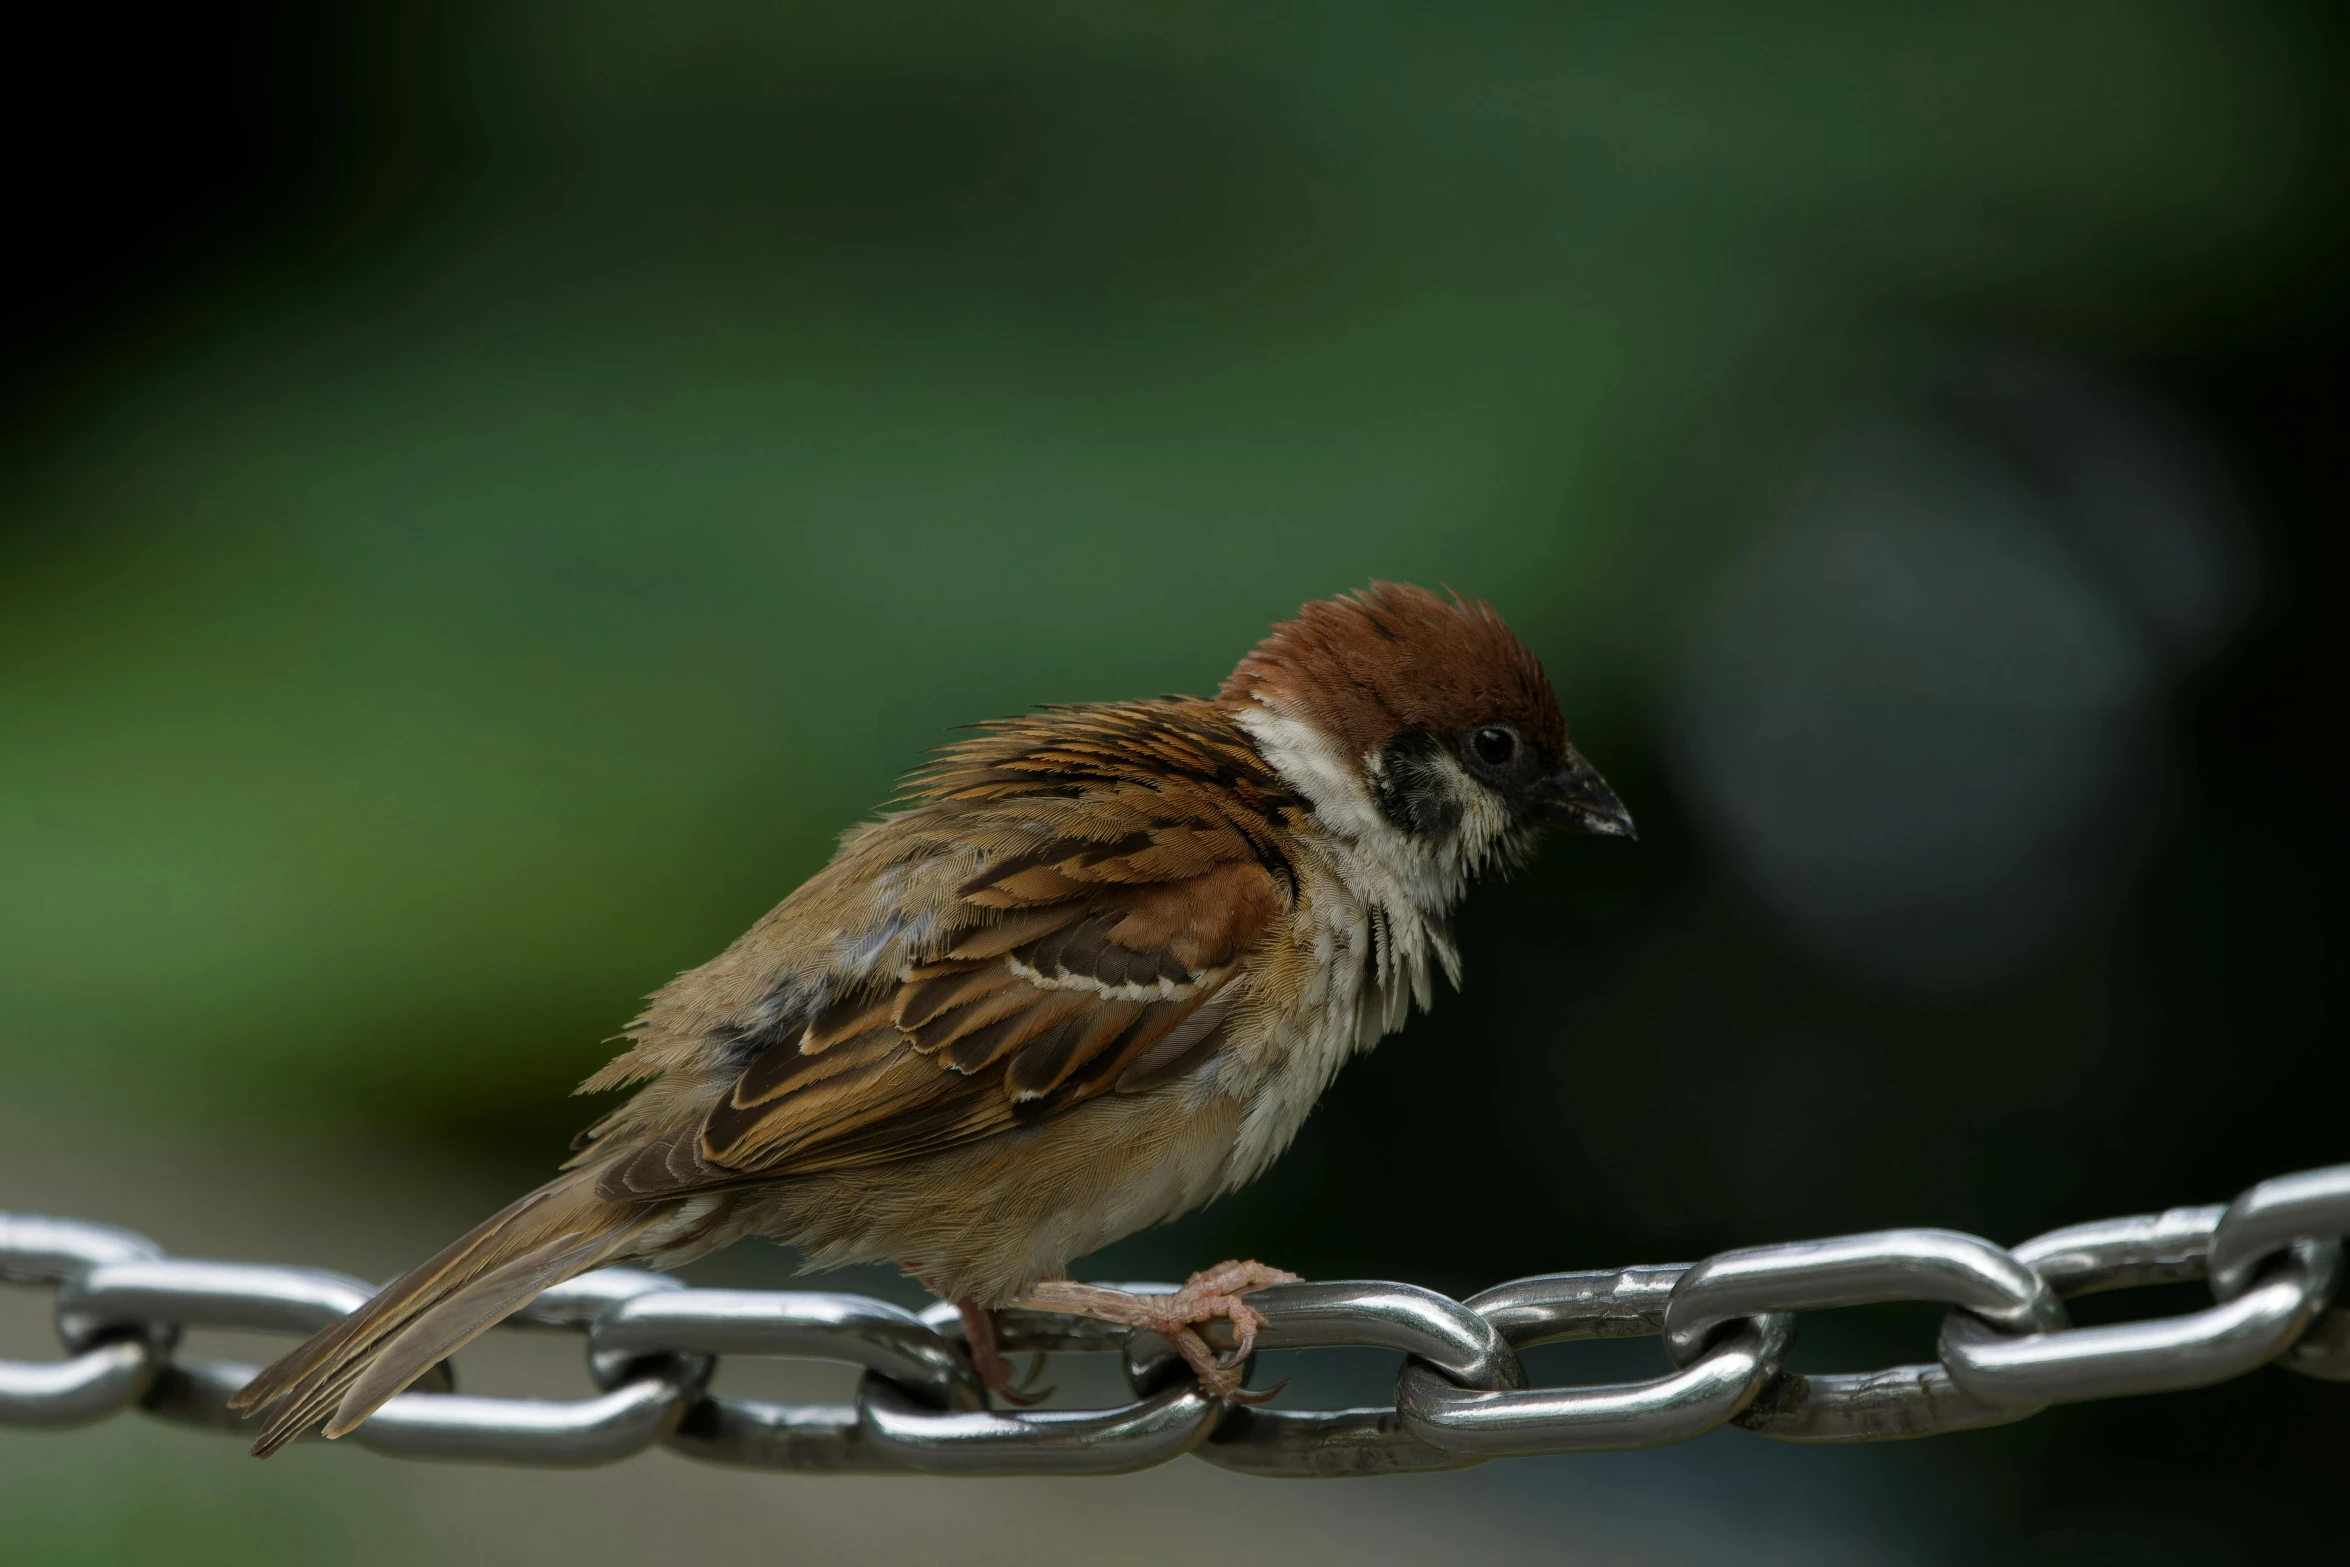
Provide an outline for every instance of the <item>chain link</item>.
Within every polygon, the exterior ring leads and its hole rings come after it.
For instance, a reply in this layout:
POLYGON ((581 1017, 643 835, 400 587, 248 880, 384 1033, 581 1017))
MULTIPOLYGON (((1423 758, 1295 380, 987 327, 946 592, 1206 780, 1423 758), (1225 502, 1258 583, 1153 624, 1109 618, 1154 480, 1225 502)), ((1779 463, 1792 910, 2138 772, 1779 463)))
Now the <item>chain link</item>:
MULTIPOLYGON (((1203 1396, 1163 1338, 1048 1313, 1006 1312, 1000 1334, 1007 1351, 1121 1354, 1133 1401, 1101 1411, 991 1409, 950 1306, 915 1312, 849 1293, 697 1289, 641 1269, 605 1269, 548 1290, 506 1325, 582 1334, 596 1395, 569 1401, 462 1395, 444 1364, 355 1430, 358 1444, 395 1456, 553 1466, 608 1464, 654 1446, 736 1468, 824 1473, 1103 1474, 1138 1470, 1189 1452, 1232 1471, 1275 1477, 1328 1477, 1463 1468, 1493 1457, 1654 1447, 1687 1440, 1726 1423, 1778 1440, 1867 1442, 2017 1421, 2051 1404, 2203 1387, 2272 1362, 2317 1378, 2350 1382, 2350 1311, 2331 1309, 2350 1226, 2350 1164, 2262 1181, 2230 1203, 2068 1226, 2008 1249, 1957 1231, 1905 1229, 1727 1251, 1699 1263, 1534 1276, 1458 1301, 1412 1285, 1368 1281, 1287 1284, 1254 1291, 1263 1349, 1371 1348, 1403 1354, 1393 1405, 1320 1412, 1230 1404, 1203 1396), (1946 1304, 1936 1360, 1864 1374, 1798 1374, 1784 1368, 1799 1312, 1899 1300, 1946 1304), (1552 1341, 1660 1335, 1669 1365, 1647 1381, 1564 1388, 1529 1388, 1519 1352, 1552 1341), (849 1405, 787 1405, 708 1394, 717 1359, 768 1355, 846 1363, 864 1373, 849 1405), (2214 1305, 2178 1316, 2074 1327, 2063 1302, 2089 1293, 2208 1279, 2214 1305)), ((306 1334, 356 1308, 373 1292, 365 1282, 317 1269, 171 1258, 144 1236, 98 1224, 0 1213, 0 1282, 56 1289, 61 1360, 0 1363, 0 1426, 87 1424, 133 1405, 166 1420, 236 1432, 245 1426, 226 1402, 256 1368, 179 1353, 188 1327, 306 1334)), ((1229 1323, 1204 1332, 1229 1349, 1229 1323)))

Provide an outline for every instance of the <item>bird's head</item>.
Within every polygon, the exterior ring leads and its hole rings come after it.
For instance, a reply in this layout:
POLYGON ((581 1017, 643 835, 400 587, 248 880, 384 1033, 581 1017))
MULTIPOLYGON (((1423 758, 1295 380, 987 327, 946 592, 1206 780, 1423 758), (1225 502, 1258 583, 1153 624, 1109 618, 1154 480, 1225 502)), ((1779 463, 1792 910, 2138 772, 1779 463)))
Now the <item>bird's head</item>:
POLYGON ((1333 829, 1364 839, 1395 835, 1467 873, 1516 855, 1532 827, 1545 822, 1588 833, 1632 837, 1633 820, 1603 779, 1569 742, 1564 720, 1541 664, 1489 605, 1406 585, 1376 583, 1364 592, 1307 604, 1244 657, 1216 698, 1333 829))

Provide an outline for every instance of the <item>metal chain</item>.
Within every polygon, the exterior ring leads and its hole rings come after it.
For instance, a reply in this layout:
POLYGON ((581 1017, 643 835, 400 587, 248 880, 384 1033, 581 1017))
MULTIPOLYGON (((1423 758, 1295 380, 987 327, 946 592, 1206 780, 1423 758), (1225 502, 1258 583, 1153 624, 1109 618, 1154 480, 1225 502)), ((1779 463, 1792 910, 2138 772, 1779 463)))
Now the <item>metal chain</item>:
MULTIPOLYGON (((1725 1423, 1788 1442, 1888 1440, 2016 1421, 2054 1403, 2197 1388, 2275 1362, 2310 1376, 2350 1382, 2350 1311, 2330 1310, 2350 1221, 2350 1164, 2262 1181, 2231 1203, 2069 1226, 2008 1249, 1947 1229, 1905 1229, 1728 1251, 1699 1263, 1529 1277, 1459 1301, 1408 1284, 1309 1282, 1255 1291, 1265 1349, 1365 1346, 1404 1354, 1393 1406, 1317 1412, 1230 1404, 1203 1396, 1163 1339, 1033 1311, 1007 1313, 1002 1337, 1010 1350, 1121 1353, 1134 1401, 1113 1409, 995 1410, 972 1375, 952 1307, 919 1312, 849 1294, 696 1289, 639 1269, 605 1269, 548 1290, 507 1325, 583 1333, 597 1396, 569 1402, 456 1394, 445 1365, 355 1430, 358 1444, 398 1456, 564 1466, 606 1464, 657 1445, 705 1461, 765 1470, 989 1475, 1125 1473, 1189 1452, 1227 1469, 1264 1476, 1321 1477, 1460 1468, 1503 1456, 1653 1447, 1683 1441, 1725 1423), (1860 1375, 1799 1374, 1783 1368, 1801 1311, 1895 1301, 1947 1304, 1936 1361, 1860 1375), (707 1394, 716 1356, 786 1356, 850 1363, 865 1372, 849 1406, 783 1405, 707 1394), (1649 1381, 1529 1389, 1518 1352, 1550 1341, 1661 1335, 1670 1369, 1649 1381), (2063 1301, 2091 1292, 2208 1278, 2214 1305, 2176 1317, 2072 1327, 2063 1301)), ((177 1354, 189 1326, 306 1334, 356 1308, 372 1294, 365 1282, 317 1269, 168 1258, 147 1238, 103 1225, 0 1213, 0 1282, 54 1287, 65 1360, 0 1363, 0 1426, 75 1426, 135 1405, 164 1419, 230 1431, 244 1428, 226 1401, 255 1368, 177 1354)), ((1229 1348, 1228 1323, 1208 1334, 1229 1348)))

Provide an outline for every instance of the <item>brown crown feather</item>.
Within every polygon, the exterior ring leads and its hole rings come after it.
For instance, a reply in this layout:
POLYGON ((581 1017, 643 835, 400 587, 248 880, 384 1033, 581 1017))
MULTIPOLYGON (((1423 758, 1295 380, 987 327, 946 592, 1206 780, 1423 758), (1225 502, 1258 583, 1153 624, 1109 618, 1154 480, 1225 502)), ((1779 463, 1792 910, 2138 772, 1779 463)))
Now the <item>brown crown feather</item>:
POLYGON ((1306 604, 1244 657, 1216 694, 1217 705, 1234 713, 1259 703, 1295 714, 1340 738, 1355 757, 1379 751, 1398 735, 1415 729, 1453 735, 1484 724, 1508 724, 1554 763, 1568 747, 1565 724, 1542 665, 1488 604, 1404 584, 1375 582, 1364 592, 1306 604))

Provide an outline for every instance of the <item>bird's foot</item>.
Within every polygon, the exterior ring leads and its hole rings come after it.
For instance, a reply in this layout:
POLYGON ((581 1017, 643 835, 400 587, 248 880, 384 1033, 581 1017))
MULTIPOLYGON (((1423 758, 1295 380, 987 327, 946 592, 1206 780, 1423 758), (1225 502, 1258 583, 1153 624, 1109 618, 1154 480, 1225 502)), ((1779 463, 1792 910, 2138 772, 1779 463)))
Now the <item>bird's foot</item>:
POLYGON ((994 1311, 968 1301, 959 1301, 956 1306, 965 1330, 968 1357, 976 1376, 991 1394, 1016 1407, 1030 1407, 1050 1395, 1051 1388, 1030 1391, 1042 1367, 1043 1356, 1037 1356, 1025 1377, 1017 1377, 1001 1351, 994 1311))
POLYGON ((1266 1319, 1244 1300, 1245 1292, 1273 1284, 1301 1282, 1297 1275, 1253 1261, 1230 1261, 1193 1274, 1180 1289, 1168 1294, 1142 1294, 1062 1280, 1041 1282, 1022 1295, 1015 1304, 1032 1309, 1078 1315, 1157 1333, 1167 1339, 1191 1369, 1206 1394, 1244 1404, 1262 1403, 1280 1392, 1278 1387, 1255 1395, 1241 1391, 1243 1368, 1266 1319), (1234 1326, 1235 1346, 1228 1355, 1219 1356, 1197 1330, 1201 1325, 1227 1319, 1234 1326))

